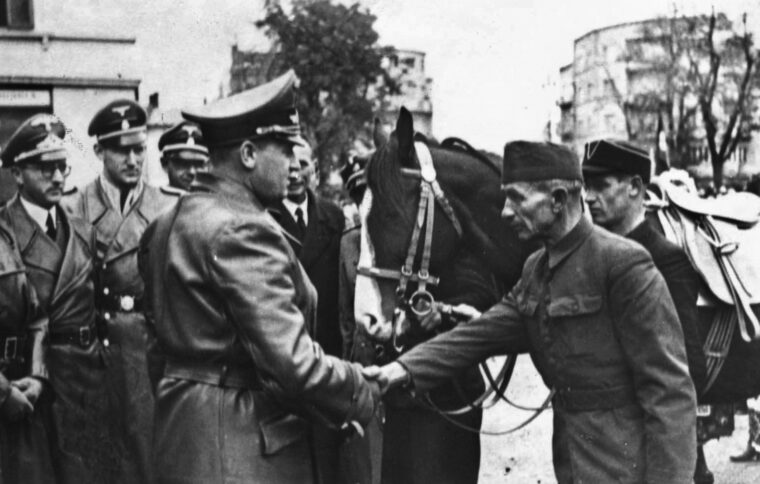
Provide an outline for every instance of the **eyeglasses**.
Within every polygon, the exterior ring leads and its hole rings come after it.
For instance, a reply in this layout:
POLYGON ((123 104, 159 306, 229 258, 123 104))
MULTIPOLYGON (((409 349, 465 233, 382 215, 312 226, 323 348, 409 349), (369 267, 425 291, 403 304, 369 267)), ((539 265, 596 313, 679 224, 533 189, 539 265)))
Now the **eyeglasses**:
POLYGON ((64 161, 58 162, 36 162, 22 164, 24 168, 32 168, 38 171, 47 178, 52 178, 56 171, 60 171, 63 177, 67 177, 71 172, 71 166, 64 161))

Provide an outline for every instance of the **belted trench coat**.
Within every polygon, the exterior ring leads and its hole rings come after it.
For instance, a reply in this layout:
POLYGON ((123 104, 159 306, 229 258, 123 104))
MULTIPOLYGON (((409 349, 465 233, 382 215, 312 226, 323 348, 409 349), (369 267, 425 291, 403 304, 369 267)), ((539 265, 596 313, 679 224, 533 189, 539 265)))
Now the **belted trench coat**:
POLYGON ((370 386, 362 378, 359 364, 349 364, 326 354, 309 336, 308 327, 313 326, 316 316, 316 292, 282 231, 249 189, 238 182, 201 173, 190 193, 182 197, 175 208, 162 216, 148 228, 141 243, 140 267, 146 284, 147 312, 150 334, 150 372, 156 393, 155 457, 159 483, 225 483, 238 482, 303 483, 316 482, 306 419, 315 418, 338 425, 352 419, 366 425, 374 411, 375 397, 370 386))
POLYGON ((527 260, 520 280, 508 295, 481 316, 411 350, 399 359, 412 375, 415 391, 427 391, 452 372, 495 354, 510 352, 529 352, 546 385, 556 390, 553 411, 562 416, 560 428, 554 428, 555 455, 568 456, 567 461, 554 463, 559 483, 589 483, 606 482, 684 484, 691 482, 696 462, 696 395, 688 371, 683 333, 666 285, 648 253, 640 245, 596 227, 583 218, 574 229, 556 244, 533 253, 527 260))

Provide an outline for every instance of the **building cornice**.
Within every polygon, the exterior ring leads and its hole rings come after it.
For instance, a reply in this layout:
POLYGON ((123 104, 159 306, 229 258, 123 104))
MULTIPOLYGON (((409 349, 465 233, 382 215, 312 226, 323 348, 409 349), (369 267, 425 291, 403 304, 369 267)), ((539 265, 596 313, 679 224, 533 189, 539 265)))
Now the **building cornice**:
POLYGON ((35 41, 45 43, 53 41, 91 43, 132 44, 136 43, 136 37, 126 37, 98 35, 57 34, 50 32, 32 31, 28 31, 5 29, 0 29, 0 40, 35 41))
POLYGON ((10 85, 37 86, 74 87, 120 88, 126 88, 137 89, 141 81, 138 79, 101 78, 81 77, 48 77, 0 75, 0 85, 6 86, 10 85))

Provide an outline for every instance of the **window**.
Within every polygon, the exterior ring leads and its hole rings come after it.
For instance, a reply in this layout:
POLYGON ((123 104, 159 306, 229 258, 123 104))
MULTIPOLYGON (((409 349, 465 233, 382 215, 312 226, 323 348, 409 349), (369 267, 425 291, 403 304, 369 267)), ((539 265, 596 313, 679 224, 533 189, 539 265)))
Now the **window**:
POLYGON ((30 30, 34 28, 33 13, 33 0, 0 0, 0 27, 5 27, 13 29, 23 29, 30 30))

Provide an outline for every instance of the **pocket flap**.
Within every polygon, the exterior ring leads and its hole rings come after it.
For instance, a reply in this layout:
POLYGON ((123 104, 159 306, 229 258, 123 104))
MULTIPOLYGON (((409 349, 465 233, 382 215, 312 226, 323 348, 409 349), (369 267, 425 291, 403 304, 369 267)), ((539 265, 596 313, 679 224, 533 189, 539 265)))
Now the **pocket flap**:
POLYGON ((602 303, 602 296, 591 294, 582 294, 578 295, 559 297, 552 300, 547 309, 547 313, 550 317, 575 316, 586 314, 592 314, 597 312, 601 309, 602 303))
POLYGON ((263 420, 260 423, 260 427, 263 447, 262 451, 263 455, 272 455, 284 448, 305 438, 307 430, 306 422, 301 418, 292 414, 285 415, 263 420))

